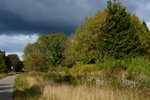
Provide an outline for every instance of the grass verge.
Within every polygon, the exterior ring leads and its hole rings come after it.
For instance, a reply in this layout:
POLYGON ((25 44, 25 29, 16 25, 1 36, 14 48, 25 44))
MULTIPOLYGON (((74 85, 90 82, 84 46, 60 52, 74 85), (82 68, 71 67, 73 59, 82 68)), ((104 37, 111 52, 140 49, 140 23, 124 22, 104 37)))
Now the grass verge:
POLYGON ((135 88, 130 90, 126 89, 122 89, 115 87, 114 87, 111 85, 101 86, 97 86, 89 84, 84 83, 86 82, 80 81, 79 83, 79 80, 82 80, 84 79, 76 79, 75 77, 71 76, 64 76, 54 75, 47 73, 27 73, 25 74, 20 75, 16 78, 15 83, 14 100, 149 100, 149 96, 148 94, 146 95, 142 93, 137 89, 135 88), (76 85, 70 83, 74 83, 74 82, 78 81, 76 85))
POLYGON ((0 79, 4 78, 10 75, 6 73, 0 73, 0 79))

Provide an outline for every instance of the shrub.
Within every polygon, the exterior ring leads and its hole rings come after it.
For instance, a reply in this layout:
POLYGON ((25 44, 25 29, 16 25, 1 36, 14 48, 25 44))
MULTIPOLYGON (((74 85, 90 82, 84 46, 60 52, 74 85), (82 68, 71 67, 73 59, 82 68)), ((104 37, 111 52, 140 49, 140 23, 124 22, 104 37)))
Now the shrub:
POLYGON ((99 67, 95 64, 78 64, 76 65, 70 69, 68 70, 72 73, 87 73, 99 71, 99 67))
POLYGON ((134 79, 143 75, 148 76, 150 75, 150 62, 149 60, 144 58, 145 57, 138 57, 134 58, 121 60, 108 59, 104 61, 105 62, 99 64, 100 68, 104 73, 104 75, 108 76, 109 77, 118 77, 130 79, 134 79))
POLYGON ((131 59, 130 63, 128 63, 128 68, 126 74, 126 78, 130 79, 135 78, 141 75, 144 75, 149 76, 150 74, 150 61, 146 59, 143 57, 139 57, 131 59))
POLYGON ((127 64, 125 60, 121 60, 107 59, 107 60, 99 65, 101 70, 103 70, 104 75, 107 77, 124 77, 124 72, 125 72, 127 68, 127 64))

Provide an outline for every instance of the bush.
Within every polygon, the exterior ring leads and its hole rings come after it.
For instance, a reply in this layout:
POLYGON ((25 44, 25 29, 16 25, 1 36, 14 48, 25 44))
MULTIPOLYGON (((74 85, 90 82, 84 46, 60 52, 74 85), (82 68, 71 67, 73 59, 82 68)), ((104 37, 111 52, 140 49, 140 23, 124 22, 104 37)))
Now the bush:
POLYGON ((107 77, 124 77, 124 72, 126 71, 127 67, 127 62, 125 60, 121 60, 107 59, 106 61, 100 64, 100 69, 103 70, 104 75, 107 77))
POLYGON ((148 76, 150 75, 150 62, 149 60, 144 58, 145 57, 138 57, 134 58, 121 60, 108 59, 104 61, 105 62, 99 64, 100 68, 104 73, 106 76, 111 77, 118 77, 130 79, 134 79, 143 75, 148 76))
POLYGON ((17 76, 15 80, 15 90, 20 90, 20 91, 25 89, 30 88, 29 83, 28 85, 26 78, 25 80, 26 74, 22 74, 22 75, 17 76))
POLYGON ((99 71, 99 67, 95 64, 84 64, 86 65, 82 64, 78 64, 76 65, 70 69, 68 70, 72 73, 87 73, 99 71))
POLYGON ((143 57, 139 57, 131 59, 130 63, 128 63, 128 68, 126 74, 126 78, 131 79, 138 77, 141 75, 144 75, 149 76, 150 74, 150 61, 146 59, 143 57))

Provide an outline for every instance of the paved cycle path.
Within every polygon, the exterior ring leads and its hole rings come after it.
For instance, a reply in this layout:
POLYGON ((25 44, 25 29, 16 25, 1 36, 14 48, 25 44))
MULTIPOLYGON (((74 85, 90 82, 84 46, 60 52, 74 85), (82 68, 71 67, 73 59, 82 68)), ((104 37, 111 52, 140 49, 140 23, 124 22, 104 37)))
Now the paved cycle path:
POLYGON ((14 84, 15 77, 18 75, 13 75, 15 76, 11 76, 1 79, 0 80, 0 100, 13 100, 13 94, 12 96, 14 84))

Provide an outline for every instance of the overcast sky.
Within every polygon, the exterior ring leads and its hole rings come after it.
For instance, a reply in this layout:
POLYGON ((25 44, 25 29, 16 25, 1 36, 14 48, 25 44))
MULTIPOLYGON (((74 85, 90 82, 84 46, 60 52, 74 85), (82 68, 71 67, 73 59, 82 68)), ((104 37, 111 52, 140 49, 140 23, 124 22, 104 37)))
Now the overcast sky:
MULTIPOLYGON (((72 34, 77 26, 81 24, 85 17, 86 16, 90 16, 94 14, 98 11, 102 11, 106 6, 106 0, 0 0, 0 50, 5 50, 7 54, 13 53, 17 53, 21 57, 24 47, 29 43, 35 42, 39 35, 40 34, 50 34, 59 32, 63 32, 67 35, 68 35, 72 34)), ((124 6, 125 5, 126 6, 128 11, 138 16, 141 20, 145 20, 149 27, 150 27, 150 0, 121 0, 124 6)))

